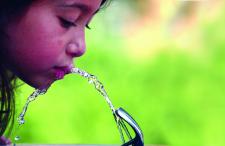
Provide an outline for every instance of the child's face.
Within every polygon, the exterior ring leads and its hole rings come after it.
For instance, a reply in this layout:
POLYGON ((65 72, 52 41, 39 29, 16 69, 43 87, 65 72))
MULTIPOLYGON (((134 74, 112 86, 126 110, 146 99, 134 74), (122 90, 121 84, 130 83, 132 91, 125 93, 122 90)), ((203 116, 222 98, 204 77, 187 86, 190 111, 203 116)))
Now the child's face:
POLYGON ((42 88, 51 84, 56 78, 56 76, 61 77, 65 74, 65 68, 71 66, 73 58, 81 56, 85 51, 85 40, 84 31, 85 27, 91 19, 96 11, 100 6, 101 0, 36 0, 29 8, 23 16, 19 19, 15 19, 15 21, 8 26, 6 31, 10 38, 6 41, 7 46, 6 55, 8 66, 13 72, 28 84, 36 88, 42 88))

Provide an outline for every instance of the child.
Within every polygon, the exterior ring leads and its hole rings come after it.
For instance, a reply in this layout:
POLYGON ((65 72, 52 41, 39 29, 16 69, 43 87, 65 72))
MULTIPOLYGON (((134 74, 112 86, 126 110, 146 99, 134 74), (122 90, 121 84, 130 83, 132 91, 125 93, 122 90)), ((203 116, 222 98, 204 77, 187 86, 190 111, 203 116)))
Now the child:
MULTIPOLYGON (((110 0, 1 0, 0 4, 0 82, 0 135, 2 136, 9 124, 10 120, 12 126, 15 110, 15 106, 13 92, 15 88, 15 78, 18 77, 31 86, 35 88, 44 88, 49 86, 57 79, 61 79, 73 65, 73 59, 82 55, 85 51, 85 40, 84 29, 89 27, 88 25, 93 17, 103 5, 110 0)), ((5 138, 1 137, 0 144, 4 144, 5 138)))

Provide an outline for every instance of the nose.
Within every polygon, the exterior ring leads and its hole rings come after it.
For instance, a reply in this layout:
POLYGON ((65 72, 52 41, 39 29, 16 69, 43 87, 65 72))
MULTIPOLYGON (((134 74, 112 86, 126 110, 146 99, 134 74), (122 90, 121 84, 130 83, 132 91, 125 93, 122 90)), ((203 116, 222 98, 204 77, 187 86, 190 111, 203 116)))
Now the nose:
POLYGON ((75 42, 71 42, 67 45, 66 49, 66 53, 71 56, 74 57, 78 57, 82 56, 85 52, 86 48, 85 41, 83 39, 81 40, 82 39, 78 40, 75 42))

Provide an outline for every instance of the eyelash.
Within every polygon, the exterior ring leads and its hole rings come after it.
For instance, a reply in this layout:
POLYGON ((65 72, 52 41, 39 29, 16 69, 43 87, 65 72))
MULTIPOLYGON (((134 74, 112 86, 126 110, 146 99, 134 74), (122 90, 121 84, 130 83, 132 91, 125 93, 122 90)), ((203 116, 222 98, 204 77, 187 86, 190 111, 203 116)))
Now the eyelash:
MULTIPOLYGON (((63 27, 67 29, 71 27, 76 27, 77 25, 73 22, 67 20, 63 18, 59 17, 60 22, 62 27, 63 27)), ((85 27, 88 29, 91 29, 87 23, 85 27)))

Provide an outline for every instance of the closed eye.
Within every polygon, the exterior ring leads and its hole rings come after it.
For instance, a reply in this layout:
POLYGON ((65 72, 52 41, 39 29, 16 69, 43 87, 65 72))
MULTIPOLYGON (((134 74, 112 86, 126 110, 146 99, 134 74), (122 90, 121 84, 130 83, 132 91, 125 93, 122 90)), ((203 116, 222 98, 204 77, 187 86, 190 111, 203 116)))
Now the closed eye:
POLYGON ((60 22, 61 26, 68 29, 68 28, 72 27, 76 27, 77 25, 73 22, 67 20, 61 17, 59 17, 60 22))
MULTIPOLYGON (((71 27, 75 27, 78 25, 76 23, 69 21, 61 17, 59 17, 60 22, 61 26, 67 29, 71 27)), ((87 25, 86 23, 85 27, 90 30, 91 29, 88 23, 87 25)))

